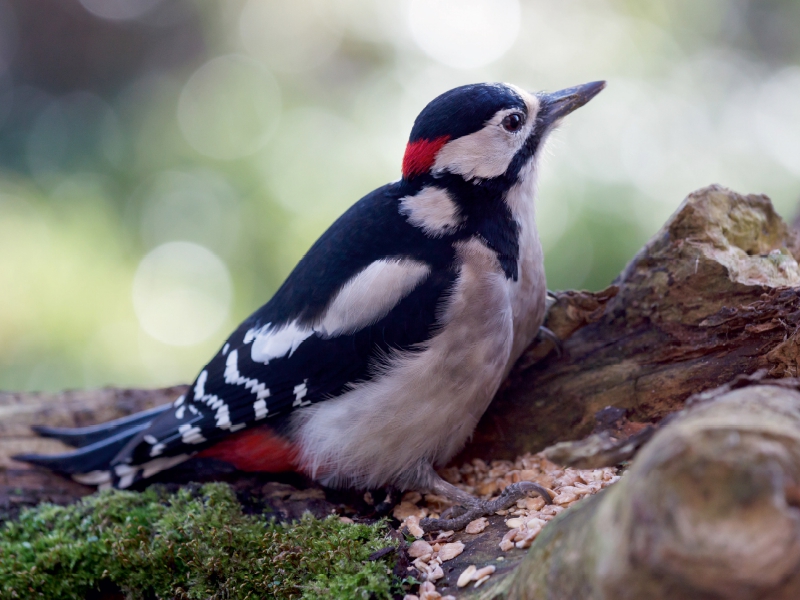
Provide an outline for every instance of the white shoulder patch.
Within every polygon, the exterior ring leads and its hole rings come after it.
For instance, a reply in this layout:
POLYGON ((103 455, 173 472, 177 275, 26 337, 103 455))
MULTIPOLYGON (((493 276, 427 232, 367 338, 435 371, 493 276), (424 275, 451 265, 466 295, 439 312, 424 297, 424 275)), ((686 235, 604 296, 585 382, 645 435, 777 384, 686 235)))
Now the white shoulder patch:
POLYGON ((372 263, 347 282, 330 303, 315 330, 326 337, 350 334, 375 323, 387 315, 394 307, 426 278, 430 272, 430 265, 410 259, 383 259, 372 263))
MULTIPOLYGON (((247 331, 243 340, 244 344, 252 343, 251 356, 253 362, 268 364, 271 360, 291 356, 304 341, 314 334, 327 338, 350 334, 375 323, 385 316, 430 274, 430 267, 426 263, 408 259, 381 259, 373 262, 350 279, 332 299, 324 313, 312 327, 301 325, 294 321, 276 328, 271 323, 247 331)), ((269 390, 256 380, 243 379, 234 368, 236 359, 231 351, 226 362, 226 382, 247 385, 260 401, 269 396, 269 390)), ((195 395, 204 391, 205 378, 200 375, 195 390, 195 395)))
POLYGON ((463 220, 459 214, 458 207, 447 190, 432 186, 425 186, 416 195, 403 197, 400 201, 399 212, 405 216, 410 224, 420 228, 429 236, 438 237, 454 231, 459 227, 463 220))

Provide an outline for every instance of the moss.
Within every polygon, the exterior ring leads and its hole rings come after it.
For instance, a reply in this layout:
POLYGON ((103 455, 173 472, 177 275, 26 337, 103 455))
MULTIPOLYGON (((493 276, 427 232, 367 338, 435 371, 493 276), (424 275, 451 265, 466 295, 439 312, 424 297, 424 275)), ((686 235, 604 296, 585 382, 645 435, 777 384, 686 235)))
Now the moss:
POLYGON ((68 507, 45 505, 23 512, 18 520, 0 526, 0 593, 3 598, 74 598, 99 597, 98 590, 117 590, 130 599, 171 598, 385 598, 401 593, 400 583, 391 573, 393 553, 377 561, 367 561, 370 554, 391 544, 384 525, 343 524, 334 516, 321 521, 308 515, 293 524, 278 524, 260 516, 244 515, 231 489, 226 484, 209 484, 193 489, 185 488, 172 495, 154 488, 141 493, 118 491, 101 492, 68 507))

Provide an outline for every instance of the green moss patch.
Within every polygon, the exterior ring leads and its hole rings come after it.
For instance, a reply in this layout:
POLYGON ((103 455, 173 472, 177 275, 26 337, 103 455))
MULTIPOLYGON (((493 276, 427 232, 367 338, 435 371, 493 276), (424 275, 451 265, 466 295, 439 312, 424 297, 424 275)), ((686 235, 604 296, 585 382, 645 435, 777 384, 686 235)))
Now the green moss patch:
POLYGON ((130 599, 170 598, 191 599, 330 598, 388 598, 401 593, 399 580, 391 574, 394 552, 379 560, 368 561, 370 554, 393 544, 384 525, 344 524, 335 517, 319 520, 307 515, 293 524, 277 524, 261 516, 245 515, 229 485, 209 484, 193 489, 183 489, 173 494, 152 488, 144 492, 107 491, 96 494, 68 507, 45 505, 23 512, 18 520, 0 526, 0 592, 3 598, 36 598, 81 599, 101 596, 97 590, 115 590, 130 599))

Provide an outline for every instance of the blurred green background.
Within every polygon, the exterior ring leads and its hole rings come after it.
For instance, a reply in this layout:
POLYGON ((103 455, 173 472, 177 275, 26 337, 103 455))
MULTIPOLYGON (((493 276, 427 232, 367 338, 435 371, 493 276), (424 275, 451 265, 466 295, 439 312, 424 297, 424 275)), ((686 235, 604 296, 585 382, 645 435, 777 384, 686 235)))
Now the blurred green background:
POLYGON ((538 212, 550 288, 603 288, 648 237, 654 233, 689 191, 715 181, 743 192, 766 192, 785 216, 790 217, 800 196, 800 4, 795 0, 563 0, 194 0, 0 0, 0 390, 45 390, 106 385, 147 386, 188 382, 239 321, 267 300, 311 243, 345 208, 373 188, 397 178, 406 138, 416 113, 434 96, 456 85, 476 81, 507 80, 532 90, 555 89, 602 78, 610 85, 596 100, 570 117, 551 139, 541 173, 538 212))

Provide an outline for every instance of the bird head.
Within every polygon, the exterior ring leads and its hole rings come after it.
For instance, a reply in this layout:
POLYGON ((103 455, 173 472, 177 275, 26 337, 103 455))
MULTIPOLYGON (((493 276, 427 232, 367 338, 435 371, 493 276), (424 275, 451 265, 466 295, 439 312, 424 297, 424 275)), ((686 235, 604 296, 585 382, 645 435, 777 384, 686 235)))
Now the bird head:
POLYGON ((415 121, 405 153, 402 166, 403 178, 408 181, 427 174, 436 178, 446 174, 457 175, 468 181, 479 182, 502 178, 514 183, 520 170, 535 156, 546 136, 563 117, 588 102, 605 87, 605 81, 597 81, 551 93, 530 93, 509 84, 474 84, 457 87, 435 98, 424 108, 415 121))

